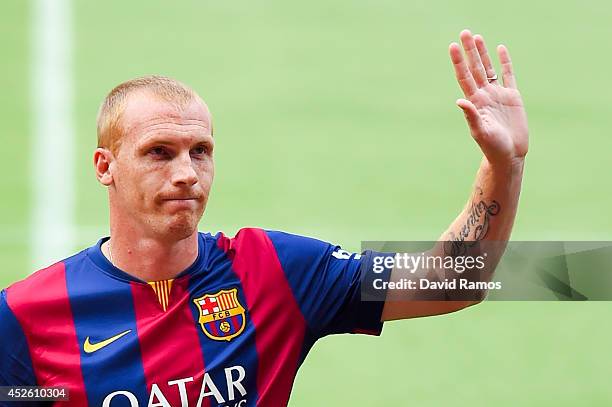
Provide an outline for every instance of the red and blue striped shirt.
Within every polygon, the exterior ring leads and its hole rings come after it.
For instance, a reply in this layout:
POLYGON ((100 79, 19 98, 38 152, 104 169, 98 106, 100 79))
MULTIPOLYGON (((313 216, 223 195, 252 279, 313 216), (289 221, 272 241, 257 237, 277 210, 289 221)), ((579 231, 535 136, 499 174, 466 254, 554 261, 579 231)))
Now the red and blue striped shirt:
POLYGON ((142 281, 113 266, 102 253, 101 246, 106 237, 92 247, 36 273, 2 291, 0 301, 0 385, 66 386, 70 391, 70 402, 57 405, 92 406, 283 406, 287 404, 297 370, 316 340, 330 334, 343 333, 380 334, 383 302, 361 301, 360 294, 365 269, 371 261, 372 251, 361 255, 349 254, 338 247, 318 240, 279 232, 249 228, 240 230, 234 238, 200 233, 198 257, 190 267, 172 280, 152 283, 142 281))

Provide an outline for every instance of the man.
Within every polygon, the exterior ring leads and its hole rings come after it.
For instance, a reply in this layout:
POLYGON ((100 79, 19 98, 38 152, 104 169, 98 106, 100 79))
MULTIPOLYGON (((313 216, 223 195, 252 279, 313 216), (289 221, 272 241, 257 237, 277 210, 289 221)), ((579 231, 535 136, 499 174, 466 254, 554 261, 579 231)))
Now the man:
MULTIPOLYGON (((233 238, 197 232, 197 226, 205 208, 214 175, 212 121, 207 106, 192 90, 172 79, 152 76, 128 81, 113 89, 101 106, 98 118, 98 147, 93 155, 97 180, 108 188, 110 212, 110 237, 102 238, 96 245, 36 273, 2 291, 0 299, 0 385, 68 386, 71 406, 281 406, 287 404, 296 371, 317 339, 334 333, 363 333, 379 335, 384 321, 452 312, 478 302, 479 298, 456 299, 445 288, 424 294, 418 290, 389 292, 385 301, 361 301, 361 293, 374 259, 392 256, 368 251, 361 255, 347 253, 333 245, 305 237, 253 228, 243 229, 233 238)), ((482 38, 464 30, 460 37, 467 61, 459 45, 452 43, 449 49, 456 76, 465 97, 456 102, 465 114, 471 133, 484 154, 472 199, 440 240, 453 242, 450 246, 438 245, 428 253, 458 255, 481 241, 508 241, 516 211, 528 138, 526 117, 506 47, 498 46, 504 84, 498 80, 482 38)), ((396 281, 403 276, 397 267, 389 278, 396 281)), ((431 270, 422 267, 414 276, 430 275, 431 270)))

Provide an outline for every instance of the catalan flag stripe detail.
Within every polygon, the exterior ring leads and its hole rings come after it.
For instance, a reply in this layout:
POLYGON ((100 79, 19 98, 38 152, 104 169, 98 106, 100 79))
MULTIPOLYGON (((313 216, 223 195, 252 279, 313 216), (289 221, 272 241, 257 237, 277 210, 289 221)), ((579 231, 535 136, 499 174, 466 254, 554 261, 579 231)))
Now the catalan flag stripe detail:
POLYGON ((160 285, 162 302, 164 304, 162 304, 164 311, 167 309, 168 301, 167 297, 166 286, 164 281, 162 281, 158 284, 160 285))
POLYGON ((150 282, 148 284, 152 287, 163 310, 166 311, 169 305, 170 294, 173 280, 172 279, 166 280, 150 282))
POLYGON ((163 281, 162 284, 164 287, 164 295, 165 307, 167 308, 169 304, 169 294, 168 285, 167 281, 163 281))
POLYGON ((162 307, 164 310, 164 312, 167 308, 167 304, 166 301, 165 292, 163 284, 163 282, 158 282, 157 285, 158 285, 159 293, 159 298, 161 302, 162 307))

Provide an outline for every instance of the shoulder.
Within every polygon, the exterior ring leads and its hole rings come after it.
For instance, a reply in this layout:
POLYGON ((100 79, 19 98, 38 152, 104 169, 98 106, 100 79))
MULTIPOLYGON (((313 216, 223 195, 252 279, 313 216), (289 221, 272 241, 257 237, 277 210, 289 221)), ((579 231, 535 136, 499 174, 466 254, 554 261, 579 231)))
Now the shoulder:
POLYGON ((63 299, 66 285, 66 275, 67 265, 85 257, 85 251, 83 251, 35 272, 25 278, 10 285, 5 290, 4 300, 12 311, 17 314, 27 313, 28 309, 36 304, 43 303, 48 303, 58 299, 63 299))
POLYGON ((214 236, 207 233, 200 233, 200 236, 206 239, 212 239, 217 246, 225 249, 233 248, 237 245, 247 243, 255 244, 264 242, 266 239, 266 233, 264 229, 256 227, 245 227, 240 229, 239 229, 233 237, 227 235, 223 232, 217 232, 214 236))
POLYGON ((17 306, 24 302, 30 302, 36 299, 38 295, 44 293, 47 286, 57 284, 57 281, 64 279, 65 271, 65 264, 63 260, 48 267, 39 270, 27 277, 14 283, 6 288, 6 294, 7 302, 13 306, 17 306))
POLYGON ((326 242, 315 238, 289 233, 284 231, 272 230, 255 227, 240 228, 234 237, 227 236, 222 231, 213 236, 209 234, 200 233, 201 237, 205 239, 212 239, 215 246, 222 249, 225 253, 231 253, 237 250, 270 249, 277 251, 284 251, 289 249, 310 251, 311 250, 320 251, 335 247, 326 242))
POLYGON ((311 269, 314 264, 324 264, 339 247, 315 238, 274 230, 252 227, 240 229, 233 238, 220 232, 213 236, 205 235, 213 242, 209 245, 208 258, 211 263, 218 258, 243 259, 250 263, 255 260, 263 262, 268 261, 271 265, 279 262, 284 270, 296 270, 311 269))

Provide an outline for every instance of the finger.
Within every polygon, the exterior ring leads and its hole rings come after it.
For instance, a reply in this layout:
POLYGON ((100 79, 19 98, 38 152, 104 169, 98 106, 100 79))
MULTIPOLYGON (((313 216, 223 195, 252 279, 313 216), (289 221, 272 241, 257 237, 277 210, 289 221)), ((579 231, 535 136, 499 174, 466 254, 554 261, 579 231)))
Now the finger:
POLYGON ((482 120, 478 111, 473 103, 468 100, 464 99, 458 99, 456 102, 457 106, 463 110, 465 117, 471 132, 473 138, 479 143, 480 136, 482 133, 482 120))
POLYGON ((468 61, 468 65, 477 86, 481 87, 487 85, 486 73, 472 35, 469 30, 463 30, 460 35, 461 42, 463 46, 468 61))
POLYGON ((498 45, 497 50, 498 54, 502 68, 503 83, 505 87, 517 89, 516 80, 514 74, 510 57, 508 50, 504 45, 498 45))
POLYGON ((484 39, 481 35, 475 35, 474 38, 475 43, 482 62, 485 69, 487 80, 491 83, 497 83, 497 80, 492 80, 489 78, 496 78, 496 73, 489 55, 485 44, 484 39))
POLYGON ((475 93, 478 88, 464 59, 460 46, 456 43, 451 43, 449 47, 449 54, 455 70, 456 78, 465 96, 469 97, 475 93))

